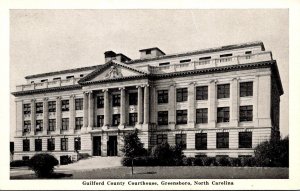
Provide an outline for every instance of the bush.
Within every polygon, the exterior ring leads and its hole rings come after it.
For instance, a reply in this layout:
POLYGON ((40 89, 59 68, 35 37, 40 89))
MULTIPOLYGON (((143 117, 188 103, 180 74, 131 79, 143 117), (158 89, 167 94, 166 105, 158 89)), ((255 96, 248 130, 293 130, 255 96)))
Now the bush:
POLYGON ((241 165, 239 166, 249 166, 250 167, 257 166, 257 165, 256 161, 254 157, 240 157, 241 165))
POLYGON ((230 164, 229 157, 216 157, 216 158, 215 162, 216 166, 230 166, 230 164))
POLYGON ((182 162, 184 166, 194 166, 194 164, 195 158, 193 157, 183 157, 182 162))
POLYGON ((90 157, 92 157, 87 153, 79 153, 78 156, 78 160, 81 160, 86 159, 90 157))
POLYGON ((20 167, 29 166, 29 161, 27 160, 15 160, 11 162, 10 163, 10 167, 20 167))
POLYGON ((29 167, 35 172, 37 176, 41 178, 44 177, 48 177, 52 174, 54 166, 58 165, 58 160, 53 156, 47 153, 42 153, 40 154, 35 154, 29 161, 29 167))
POLYGON ((241 159, 239 158, 229 158, 229 161, 231 166, 236 167, 241 166, 241 159))
POLYGON ((132 161, 131 163, 132 158, 128 157, 123 157, 121 161, 121 164, 124 166, 131 166, 131 165, 132 161))
POLYGON ((202 161, 205 159, 202 159, 206 157, 196 157, 194 161, 194 165, 197 166, 204 166, 204 162, 202 161))
POLYGON ((72 163, 72 159, 71 156, 65 155, 61 156, 60 157, 60 165, 66 165, 72 163))
POLYGON ((180 146, 172 147, 167 143, 162 143, 164 144, 158 145, 152 148, 150 156, 156 159, 158 163, 158 165, 164 166, 181 165, 183 156, 182 149, 180 146))
POLYGON ((216 158, 214 157, 203 157, 203 165, 206 166, 214 166, 215 164, 216 158))

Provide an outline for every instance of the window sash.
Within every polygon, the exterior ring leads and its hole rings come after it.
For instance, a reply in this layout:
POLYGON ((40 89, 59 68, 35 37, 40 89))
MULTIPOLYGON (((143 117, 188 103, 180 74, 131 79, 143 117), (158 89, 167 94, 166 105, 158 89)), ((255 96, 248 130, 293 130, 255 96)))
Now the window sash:
POLYGON ((64 151, 68 150, 68 138, 61 138, 61 150, 64 151))
POLYGON ((196 122, 197 124, 202 123, 207 123, 208 121, 208 109, 206 108, 202 108, 200 109, 196 109, 196 122))
POLYGON ((49 122, 48 131, 55 131, 56 127, 56 119, 49 119, 49 122))
POLYGON ((157 100, 158 104, 161 104, 168 103, 168 90, 158 90, 157 93, 157 100))
POLYGON ((30 151, 30 140, 29 139, 25 139, 24 141, 23 139, 23 151, 30 151))
POLYGON ((168 139, 167 134, 158 134, 157 137, 157 145, 159 145, 163 143, 167 143, 168 139))
POLYGON ((83 110, 83 98, 78 98, 80 99, 75 99, 75 110, 83 110))
POLYGON ((196 133, 195 136, 195 145, 197 150, 206 150, 207 148, 207 133, 196 133))
POLYGON ((42 139, 35 139, 35 151, 42 151, 42 139))
POLYGON ((74 148, 76 151, 81 150, 81 138, 79 137, 75 137, 74 140, 74 148))
POLYGON ((188 95, 188 93, 187 88, 180 88, 176 90, 176 98, 177 102, 182 102, 187 101, 188 95))
POLYGON ((51 112, 56 112, 56 101, 49 101, 48 104, 48 111, 51 112))
POLYGON ((239 148, 252 148, 252 132, 239 132, 239 148))
POLYGON ((138 99, 137 101, 138 93, 129 93, 129 105, 137 105, 138 99))
POLYGON ((222 85, 218 85, 217 88, 217 97, 218 99, 225 98, 229 98, 230 96, 230 84, 220 84, 222 85))
POLYGON ((186 134, 176 134, 175 136, 175 140, 176 146, 180 146, 181 144, 182 148, 182 149, 186 149, 186 134))
POLYGON ((51 139, 47 139, 47 149, 48 151, 52 151, 55 150, 55 139, 53 138, 49 138, 51 139))
POLYGON ((219 107, 217 110, 217 122, 220 123, 225 122, 229 122, 230 118, 230 112, 229 107, 219 107))
POLYGON ((62 130, 68 130, 69 126, 69 118, 62 118, 62 130))
POLYGON ((240 122, 247 121, 253 121, 253 106, 251 105, 247 105, 249 106, 240 106, 240 122))
POLYGON ((225 132, 221 133, 217 133, 217 148, 229 148, 229 134, 228 132, 225 132))
POLYGON ((104 106, 104 96, 97 96, 97 108, 103 108, 104 106))
POLYGON ((43 120, 36 120, 36 131, 42 131, 43 129, 43 120), (39 127, 39 128, 38 129, 38 127, 39 127))
POLYGON ((76 117, 75 120, 75 130, 77 130, 81 129, 81 128, 83 125, 83 117, 76 117))
POLYGON ((114 94, 112 97, 113 102, 113 106, 120 106, 120 94, 114 94))
POLYGON ((62 106, 61 104, 61 110, 64 111, 69 111, 69 100, 62 100, 61 102, 62 106))
POLYGON ((168 111, 158 111, 158 119, 157 117, 158 121, 158 125, 168 125, 168 111))
POLYGON ((207 100, 208 98, 208 86, 200 86, 196 87, 196 100, 207 100))
POLYGON ((187 124, 187 110, 177 110, 176 113, 176 123, 179 124, 187 124))
POLYGON ((30 114, 31 112, 31 104, 23 104, 23 114, 30 114))
POLYGON ((120 123, 120 114, 114 114, 113 117, 112 126, 118 126, 120 123))
POLYGON ((102 127, 104 124, 104 115, 98 115, 97 118, 97 127, 102 127))
POLYGON ((129 113, 129 124, 130 126, 134 126, 136 124, 137 120, 137 113, 129 113))
POLYGON ((244 82, 240 83, 240 97, 254 96, 253 95, 253 82, 244 82))
POLYGON ((37 104, 36 102, 36 113, 43 113, 43 103, 42 102, 38 102, 37 104))

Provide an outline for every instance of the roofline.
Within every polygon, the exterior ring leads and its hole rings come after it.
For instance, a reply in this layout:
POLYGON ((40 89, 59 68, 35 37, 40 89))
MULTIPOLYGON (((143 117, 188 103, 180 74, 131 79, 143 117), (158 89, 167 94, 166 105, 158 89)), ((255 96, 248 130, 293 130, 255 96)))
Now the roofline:
POLYGON ((153 48, 140 49, 139 52, 145 51, 148 50, 158 50, 165 55, 166 55, 160 48, 156 47, 151 47, 153 48))
MULTIPOLYGON (((261 46, 261 47, 264 52, 265 48, 264 45, 262 41, 253 41, 255 42, 250 42, 246 43, 229 45, 212 48, 199 50, 189 52, 181 53, 170 54, 156 57, 152 58, 137 59, 126 62, 126 64, 132 64, 150 61, 160 60, 170 58, 185 56, 201 54, 213 52, 217 52, 226 50, 230 50, 242 48, 246 47, 257 46, 257 45, 261 46)), ((146 50, 145 48, 144 50, 146 50)))

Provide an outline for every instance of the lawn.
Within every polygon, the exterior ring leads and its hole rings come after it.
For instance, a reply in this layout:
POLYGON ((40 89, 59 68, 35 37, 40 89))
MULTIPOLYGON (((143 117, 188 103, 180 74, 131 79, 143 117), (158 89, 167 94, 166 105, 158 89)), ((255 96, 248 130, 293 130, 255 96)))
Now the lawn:
MULTIPOLYGON (((73 171, 60 172, 56 174, 54 178, 73 179, 132 179, 130 178, 139 179, 288 179, 289 175, 289 168, 273 168, 251 167, 211 167, 189 166, 184 166, 180 167, 135 167, 133 176, 131 173, 131 167, 122 167, 101 169, 73 171)), ((35 175, 31 174, 32 175, 25 175, 11 176, 11 179, 36 179, 35 175)))

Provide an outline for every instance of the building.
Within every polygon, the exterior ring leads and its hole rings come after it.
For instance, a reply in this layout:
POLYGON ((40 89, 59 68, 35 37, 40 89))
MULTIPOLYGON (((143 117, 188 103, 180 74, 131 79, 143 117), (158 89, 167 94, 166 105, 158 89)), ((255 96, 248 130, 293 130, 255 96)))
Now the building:
POLYGON ((67 155, 75 158, 78 152, 98 156, 122 156, 121 150, 124 143, 123 135, 135 129, 139 129, 139 136, 146 149, 166 141, 171 145, 182 143, 185 149, 183 153, 187 156, 204 155, 208 156, 225 155, 232 157, 253 155, 255 146, 264 141, 278 137, 279 131, 280 96, 284 94, 276 62, 273 58, 271 51, 266 51, 262 42, 252 42, 183 53, 167 55, 157 47, 140 50, 141 58, 133 60, 122 54, 111 51, 105 52, 105 63, 100 65, 26 76, 27 84, 17 86, 16 91, 12 93, 15 97, 17 123, 15 141, 15 159, 27 159, 39 152, 50 152, 58 158, 67 155))

